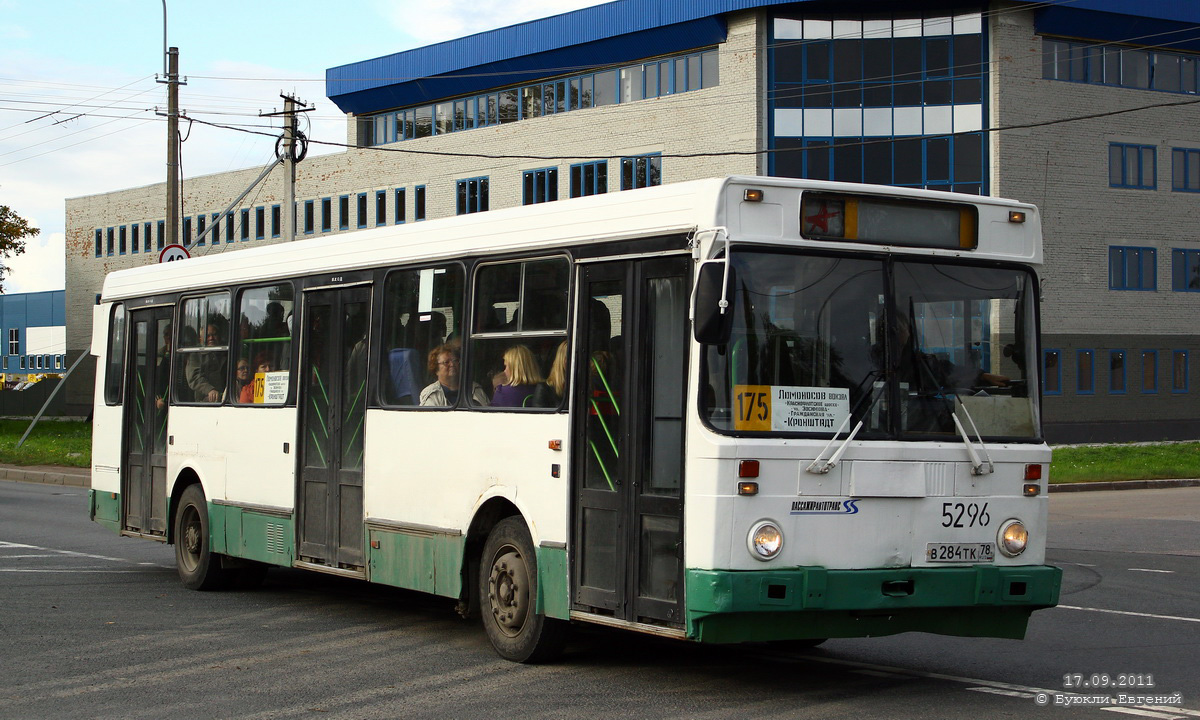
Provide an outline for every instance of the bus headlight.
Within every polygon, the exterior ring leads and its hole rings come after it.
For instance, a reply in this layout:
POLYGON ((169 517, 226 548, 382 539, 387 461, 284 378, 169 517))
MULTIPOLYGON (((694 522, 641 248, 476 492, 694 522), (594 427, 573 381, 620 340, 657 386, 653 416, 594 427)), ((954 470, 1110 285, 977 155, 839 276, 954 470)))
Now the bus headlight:
POLYGON ((999 530, 997 538, 997 545, 1001 553, 1009 557, 1015 557, 1021 554, 1026 548, 1028 540, 1028 532, 1022 522, 1016 519, 1009 519, 1002 524, 999 530))
POLYGON ((783 538, 781 530, 772 521, 761 521, 753 526, 748 537, 748 547, 751 554, 758 560, 767 561, 777 556, 783 547, 783 538))

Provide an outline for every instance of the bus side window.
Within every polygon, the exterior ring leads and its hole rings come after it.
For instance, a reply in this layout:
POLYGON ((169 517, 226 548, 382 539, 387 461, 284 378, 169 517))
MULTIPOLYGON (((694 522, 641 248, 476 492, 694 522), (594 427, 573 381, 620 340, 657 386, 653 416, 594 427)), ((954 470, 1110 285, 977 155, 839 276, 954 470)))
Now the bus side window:
POLYGON ((188 298, 183 303, 182 315, 175 345, 177 354, 176 375, 173 391, 177 402, 188 403, 219 404, 225 399, 228 382, 229 328, 229 294, 222 292, 199 297, 188 298))
POLYGON ((239 404, 280 405, 287 401, 290 385, 290 366, 292 359, 292 329, 286 319, 295 311, 293 288, 289 282, 276 285, 247 289, 240 294, 238 308, 237 367, 247 367, 247 372, 234 374, 234 385, 229 396, 239 404))
POLYGON ((105 402, 110 405, 116 405, 121 404, 125 365, 125 340, 126 318, 124 304, 115 304, 113 308, 109 328, 109 344, 107 354, 108 360, 105 377, 105 402))
MULTIPOLYGON (((469 371, 470 379, 482 386, 491 397, 491 406, 514 408, 558 408, 566 391, 564 373, 555 373, 555 361, 566 339, 570 264, 566 258, 555 258, 486 265, 480 268, 475 281, 475 331, 471 338, 469 371)), ((564 363, 567 352, 563 347, 561 353, 564 363)))
POLYGON ((381 400, 384 405, 408 407, 417 406, 423 389, 436 381, 436 375, 429 371, 428 354, 447 343, 461 341, 464 268, 456 263, 443 266, 393 271, 387 275, 384 286, 384 304, 381 340, 380 384, 381 400))

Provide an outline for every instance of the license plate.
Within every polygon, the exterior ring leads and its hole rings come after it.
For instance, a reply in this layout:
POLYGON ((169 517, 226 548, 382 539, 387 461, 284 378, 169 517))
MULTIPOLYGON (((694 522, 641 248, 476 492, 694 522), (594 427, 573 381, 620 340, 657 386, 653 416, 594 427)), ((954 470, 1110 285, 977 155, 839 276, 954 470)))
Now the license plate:
POLYGON ((926 558, 928 562, 963 563, 971 563, 990 562, 994 561, 994 545, 990 543, 927 543, 926 558))

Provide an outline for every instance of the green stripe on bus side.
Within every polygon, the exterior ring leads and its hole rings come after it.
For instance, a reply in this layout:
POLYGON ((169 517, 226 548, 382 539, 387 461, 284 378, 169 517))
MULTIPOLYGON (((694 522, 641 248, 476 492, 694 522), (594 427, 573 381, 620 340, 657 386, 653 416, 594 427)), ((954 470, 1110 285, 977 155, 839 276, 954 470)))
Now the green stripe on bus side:
POLYGON ((98 491, 93 489, 89 489, 89 514, 92 520, 115 532, 120 532, 120 520, 121 498, 120 494, 115 492, 98 491))
POLYGON ((536 600, 535 611, 552 618, 569 619, 570 604, 569 595, 569 577, 566 548, 562 548, 539 546, 536 551, 538 568, 538 591, 536 600))
POLYGON ((1057 604, 1062 571, 1054 566, 976 566, 964 568, 906 568, 867 570, 829 570, 817 567, 798 568, 776 571, 719 571, 690 569, 685 573, 688 636, 709 643, 882 635, 911 631, 970 636, 1022 638, 1030 612, 1057 604))
POLYGON ((290 517, 261 513, 248 509, 224 505, 217 505, 210 502, 208 508, 210 523, 210 545, 214 551, 231 556, 275 565, 290 566, 294 558, 294 519, 290 517))
POLYGON ((368 533, 368 557, 369 579, 373 582, 455 598, 460 596, 462 588, 462 567, 465 545, 464 536, 438 533, 418 534, 371 528, 368 533))

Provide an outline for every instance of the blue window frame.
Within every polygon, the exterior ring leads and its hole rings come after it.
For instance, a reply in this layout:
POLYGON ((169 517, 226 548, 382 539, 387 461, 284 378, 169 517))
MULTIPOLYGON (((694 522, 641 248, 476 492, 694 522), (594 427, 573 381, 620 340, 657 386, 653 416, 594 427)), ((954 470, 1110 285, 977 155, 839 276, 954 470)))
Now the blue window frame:
POLYGON ((157 221, 156 236, 156 246, 159 251, 163 250, 165 247, 165 220, 161 220, 157 221))
POLYGON ((1109 394, 1125 394, 1127 389, 1126 372, 1126 350, 1109 350, 1109 394))
POLYGON ((118 228, 119 248, 119 255, 125 255, 127 251, 127 226, 121 226, 118 228))
POLYGON ((538 204, 558 200, 558 169, 554 167, 523 171, 522 194, 522 205, 538 204))
POLYGON ((404 188, 396 188, 394 191, 394 208, 393 215, 395 224, 401 224, 406 222, 406 193, 404 188))
POLYGON ((321 213, 322 217, 321 224, 321 232, 330 232, 333 226, 332 197, 326 197, 321 199, 321 213))
POLYGON ((250 209, 241 209, 239 214, 240 220, 240 226, 239 237, 240 241, 248 241, 251 226, 250 209))
POLYGON ((1117 86, 1147 90, 1189 94, 1200 92, 1198 84, 1200 59, 1193 55, 1136 48, 1125 48, 1107 44, 1093 44, 1043 38, 1043 78, 1064 81, 1117 86))
POLYGON ((1172 350, 1172 393, 1187 393, 1189 389, 1189 354, 1188 350, 1172 350))
POLYGON ((95 257, 100 258, 103 254, 103 229, 96 228, 94 236, 95 252, 95 257))
POLYGON ((281 235, 281 207, 278 203, 271 207, 271 238, 279 238, 281 235))
POLYGON ((356 195, 356 222, 357 228, 366 228, 368 225, 368 213, 367 192, 361 192, 356 195))
POLYGON ((347 230, 350 226, 350 206, 349 195, 342 195, 338 197, 339 207, 339 217, 338 230, 347 230))
POLYGON ((1179 192, 1200 192, 1200 149, 1172 148, 1172 190, 1179 192))
POLYGON ((1156 350, 1144 350, 1141 352, 1142 362, 1142 375, 1141 392, 1148 394, 1158 393, 1158 354, 1156 350))
POLYGON ((206 226, 206 217, 202 214, 197 216, 196 217, 196 233, 197 245, 206 245, 207 237, 204 233, 206 226))
POLYGON ((426 219, 426 185, 417 185, 414 189, 414 221, 422 221, 426 219))
POLYGON ((139 253, 140 247, 140 225, 136 223, 130 225, 130 242, 131 254, 135 254, 139 253))
POLYGON ((110 227, 106 229, 106 256, 112 256, 115 254, 115 227, 110 227))
POLYGON ((255 239, 264 239, 266 235, 266 211, 264 206, 255 207, 255 239))
POLYGON ((460 215, 481 212, 488 210, 489 199, 488 176, 463 179, 456 181, 456 214, 460 215))
POLYGON ((1172 249, 1172 290, 1178 292, 1200 292, 1200 250, 1172 249))
POLYGON ((153 225, 150 221, 143 224, 143 244, 144 252, 148 253, 152 251, 153 229, 153 225))
POLYGON ((1109 250, 1109 286, 1111 290, 1157 291, 1156 249, 1147 247, 1111 246, 1109 250))
POLYGON ((661 153, 625 157, 621 158, 621 190, 626 190, 661 185, 661 153))
POLYGON ((313 234, 315 231, 315 200, 308 200, 304 202, 303 231, 306 234, 313 234))
POLYGON ((221 241, 221 213, 213 213, 210 218, 211 232, 210 230, 211 241, 213 245, 219 245, 221 241))
POLYGON ((1078 394, 1085 395, 1089 395, 1094 394, 1095 390, 1094 375, 1094 351, 1089 349, 1077 350, 1076 377, 1076 390, 1078 394))
POLYGON ((607 193, 607 161, 595 161, 570 165, 570 194, 572 198, 607 193))
POLYGON ((1157 146, 1119 143, 1109 143, 1109 186, 1115 188, 1138 189, 1157 189, 1157 146))
POLYGON ((385 225, 387 221, 387 194, 386 190, 377 190, 375 194, 375 225, 380 226, 385 225))
POLYGON ((1043 379, 1043 394, 1048 395, 1062 395, 1061 358, 1061 351, 1057 349, 1045 349, 1043 353, 1042 373, 1043 379))
POLYGON ((192 218, 186 216, 182 221, 182 235, 181 240, 183 245, 187 247, 192 245, 192 218))

